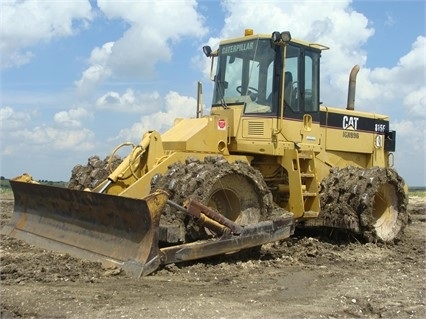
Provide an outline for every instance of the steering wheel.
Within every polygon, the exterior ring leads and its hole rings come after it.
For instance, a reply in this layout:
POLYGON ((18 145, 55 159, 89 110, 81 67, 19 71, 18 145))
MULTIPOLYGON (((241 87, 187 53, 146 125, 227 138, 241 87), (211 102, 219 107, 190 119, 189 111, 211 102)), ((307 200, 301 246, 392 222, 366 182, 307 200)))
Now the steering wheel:
MULTIPOLYGON (((258 89, 254 88, 249 86, 248 89, 250 91, 252 92, 250 93, 258 94, 258 89)), ((242 85, 238 85, 240 86, 237 86, 236 91, 241 94, 242 94, 242 85)))

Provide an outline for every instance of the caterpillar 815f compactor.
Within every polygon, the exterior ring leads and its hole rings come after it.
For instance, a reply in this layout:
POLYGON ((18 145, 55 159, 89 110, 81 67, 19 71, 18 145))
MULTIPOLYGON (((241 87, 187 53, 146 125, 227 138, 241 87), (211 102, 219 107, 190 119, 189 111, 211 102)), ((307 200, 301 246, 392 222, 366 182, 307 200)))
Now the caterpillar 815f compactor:
POLYGON ((323 105, 320 99, 320 58, 325 46, 292 39, 289 32, 274 32, 270 35, 255 35, 247 29, 243 37, 222 41, 216 51, 205 45, 203 51, 211 60, 214 91, 210 115, 204 116, 199 106, 195 118, 177 119, 172 127, 164 133, 149 130, 115 170, 104 180, 85 190, 51 187, 34 183, 29 175, 22 175, 11 182, 15 198, 15 210, 10 223, 2 232, 40 246, 66 252, 81 257, 118 265, 135 277, 151 273, 161 265, 240 250, 287 238, 292 235, 296 226, 316 226, 343 229, 363 237, 368 241, 390 242, 398 238, 407 223, 407 198, 403 179, 392 169, 396 134, 389 126, 389 118, 384 115, 356 111, 354 107, 356 75, 359 69, 356 65, 349 74, 348 102, 345 109, 323 105))

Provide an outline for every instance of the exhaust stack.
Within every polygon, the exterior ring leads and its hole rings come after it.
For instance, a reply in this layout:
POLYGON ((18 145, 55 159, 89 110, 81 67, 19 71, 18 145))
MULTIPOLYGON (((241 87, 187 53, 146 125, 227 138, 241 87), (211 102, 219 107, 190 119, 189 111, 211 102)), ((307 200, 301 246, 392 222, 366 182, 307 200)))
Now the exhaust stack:
POLYGON ((350 72, 348 89, 347 110, 354 110, 355 97, 356 83, 356 78, 358 73, 360 69, 359 65, 355 65, 350 72))

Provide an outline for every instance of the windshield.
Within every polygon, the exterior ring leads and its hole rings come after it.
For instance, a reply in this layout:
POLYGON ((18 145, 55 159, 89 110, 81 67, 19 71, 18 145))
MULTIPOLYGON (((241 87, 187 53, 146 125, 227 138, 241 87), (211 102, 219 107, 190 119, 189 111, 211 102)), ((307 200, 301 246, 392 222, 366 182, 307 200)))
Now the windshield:
POLYGON ((213 99, 213 104, 221 104, 226 107, 228 104, 243 103, 247 104, 245 112, 271 112, 273 81, 275 51, 271 45, 270 39, 253 39, 246 41, 235 43, 222 45, 219 49, 219 58, 217 72, 215 78, 216 86, 213 99), (250 107, 256 108, 251 111, 250 107))
POLYGON ((221 105, 225 107, 237 104, 244 104, 244 114, 259 113, 268 113, 267 115, 277 115, 282 101, 284 105, 284 113, 286 117, 300 118, 306 113, 314 113, 319 111, 319 65, 320 51, 314 48, 304 46, 291 42, 287 47, 285 61, 285 71, 283 67, 284 46, 271 45, 271 39, 253 39, 229 44, 224 44, 219 47, 219 54, 215 82, 215 87, 213 99, 213 105, 221 105))

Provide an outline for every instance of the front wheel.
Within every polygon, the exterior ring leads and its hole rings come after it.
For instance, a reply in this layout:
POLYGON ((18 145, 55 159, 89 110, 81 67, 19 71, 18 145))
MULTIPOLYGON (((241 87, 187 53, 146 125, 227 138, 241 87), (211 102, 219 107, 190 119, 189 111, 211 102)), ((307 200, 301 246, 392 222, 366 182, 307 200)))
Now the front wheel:
MULTIPOLYGON (((170 193, 170 199, 180 205, 186 198, 192 198, 216 210, 229 219, 241 225, 256 223, 264 219, 273 206, 272 196, 261 174, 247 163, 243 162, 228 162, 224 157, 218 156, 207 157, 202 161, 192 158, 188 158, 185 163, 176 163, 170 166, 168 171, 164 175, 155 177, 152 183, 152 190, 160 188, 164 189, 170 193)), ((186 216, 170 207, 166 208, 159 225, 165 225, 169 229, 178 227, 179 241, 184 242, 205 238, 209 236, 209 232, 195 223, 191 217, 186 216)), ((170 241, 166 237, 161 240, 170 241)))

